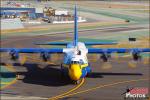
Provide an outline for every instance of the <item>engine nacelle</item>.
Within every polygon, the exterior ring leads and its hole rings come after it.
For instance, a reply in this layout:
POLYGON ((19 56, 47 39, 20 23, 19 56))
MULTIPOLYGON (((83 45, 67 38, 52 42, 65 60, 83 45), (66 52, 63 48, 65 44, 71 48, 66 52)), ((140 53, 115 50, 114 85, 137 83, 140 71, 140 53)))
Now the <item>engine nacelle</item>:
POLYGON ((48 52, 41 52, 40 57, 41 57, 43 61, 48 61, 50 58, 50 54, 49 56, 48 52))
POLYGON ((106 53, 104 53, 101 55, 101 59, 105 62, 107 62, 109 57, 110 56, 106 53))
POLYGON ((11 55, 11 60, 15 60, 19 59, 19 53, 17 51, 13 50, 12 49, 9 53, 10 57, 11 55))
POLYGON ((141 59, 141 57, 140 53, 137 52, 133 52, 132 55, 134 61, 139 61, 137 60, 141 59))

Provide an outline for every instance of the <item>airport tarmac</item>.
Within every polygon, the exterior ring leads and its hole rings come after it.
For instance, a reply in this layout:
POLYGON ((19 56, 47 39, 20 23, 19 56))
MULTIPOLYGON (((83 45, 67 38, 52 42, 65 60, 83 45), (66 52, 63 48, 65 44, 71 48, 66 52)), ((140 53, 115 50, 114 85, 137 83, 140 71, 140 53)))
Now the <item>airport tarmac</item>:
MULTIPOLYGON (((33 99, 37 100, 46 99, 51 99, 51 98, 61 94, 65 94, 65 95, 57 97, 57 99, 68 100, 124 100, 125 95, 121 95, 126 91, 127 87, 132 88, 141 87, 148 88, 150 83, 149 82, 149 71, 150 67, 149 64, 145 64, 141 61, 137 62, 136 67, 131 68, 128 64, 128 63, 133 59, 124 57, 117 59, 112 59, 112 57, 109 61, 113 67, 108 69, 103 68, 104 64, 101 60, 99 60, 95 62, 91 62, 90 64, 92 68, 92 73, 88 77, 81 81, 81 83, 78 87, 75 85, 71 84, 68 78, 62 79, 60 73, 60 66, 56 64, 57 65, 53 64, 42 63, 39 61, 39 57, 29 55, 27 60, 25 64, 21 65, 17 63, 13 64, 14 68, 15 69, 19 79, 16 82, 1 90, 1 95, 2 99, 12 99, 14 98, 15 100, 19 98, 24 99, 26 100, 27 98, 33 100, 33 99), (45 66, 45 68, 39 68, 39 66, 45 66)), ((69 33, 63 34, 56 34, 36 36, 30 36, 10 37, 1 41, 2 47, 36 47, 40 47, 33 44, 34 42, 55 41, 61 41, 72 38, 73 34, 69 33)), ((105 33, 102 31, 93 30, 89 32, 85 31, 79 33, 80 37, 84 37, 88 36, 89 37, 95 35, 100 36, 105 33)), ((8 61, 8 57, 3 57, 1 62, 7 63, 8 61)), ((123 30, 124 29, 115 29, 115 32, 119 31, 119 32, 123 30)), ((5 74, 9 74, 9 72, 7 73, 2 73, 5 74)), ((127 29, 124 30, 128 30, 128 27, 127 29)), ((112 34, 114 34, 113 31, 112 34)))

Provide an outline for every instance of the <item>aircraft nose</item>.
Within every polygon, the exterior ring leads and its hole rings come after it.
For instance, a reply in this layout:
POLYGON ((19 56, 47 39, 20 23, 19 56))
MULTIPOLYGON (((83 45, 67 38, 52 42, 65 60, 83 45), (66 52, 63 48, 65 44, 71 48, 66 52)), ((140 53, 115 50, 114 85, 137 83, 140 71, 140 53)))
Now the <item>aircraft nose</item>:
POLYGON ((69 75, 71 79, 76 81, 79 80, 82 74, 81 69, 79 64, 71 64, 69 70, 69 75))

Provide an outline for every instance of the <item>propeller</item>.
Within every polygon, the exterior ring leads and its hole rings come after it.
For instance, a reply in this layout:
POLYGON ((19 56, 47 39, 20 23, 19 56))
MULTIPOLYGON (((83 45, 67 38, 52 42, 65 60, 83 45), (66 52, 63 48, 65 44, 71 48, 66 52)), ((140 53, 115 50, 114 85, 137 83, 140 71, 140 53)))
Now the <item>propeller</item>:
POLYGON ((48 52, 41 52, 40 57, 41 57, 43 61, 47 62, 50 58, 50 54, 49 56, 48 52))
POLYGON ((39 68, 43 69, 47 66, 45 62, 44 63, 43 61, 39 63, 38 66, 39 68))
MULTIPOLYGON (((111 57, 117 60, 120 58, 118 57, 120 57, 118 52, 112 52, 111 55, 111 57)), ((117 48, 121 48, 127 46, 123 43, 125 42, 122 42, 114 46, 117 48)), ((127 52, 128 54, 128 51, 127 52)), ((122 57, 122 56, 121 55, 121 57, 122 57)))
POLYGON ((18 58, 20 59, 18 59, 21 65, 24 65, 27 60, 27 56, 24 54, 23 54, 18 58))
POLYGON ((148 58, 143 58, 142 62, 143 60, 143 64, 148 65, 150 62, 150 58, 146 57, 148 58))
POLYGON ((7 53, 8 57, 8 59, 6 65, 13 66, 14 65, 14 61, 15 62, 18 60, 19 56, 19 55, 15 50, 11 50, 11 51, 7 53))
POLYGON ((40 59, 39 58, 37 55, 31 55, 33 56, 28 56, 29 61, 36 62, 39 68, 44 69, 46 67, 46 63, 48 63, 40 59))
POLYGON ((105 62, 101 64, 103 65, 100 67, 104 70, 107 70, 112 68, 112 64, 109 62, 105 62))
POLYGON ((120 59, 119 58, 119 54, 117 52, 113 52, 112 54, 111 52, 111 58, 115 59, 116 60, 120 59))
MULTIPOLYGON (((18 59, 19 63, 22 65, 24 65, 26 63, 27 59, 27 55, 25 54, 18 54, 20 55, 18 59)), ((21 45, 17 45, 18 48, 23 47, 21 45)))
POLYGON ((98 58, 100 58, 98 54, 90 54, 89 57, 89 61, 94 62, 98 62, 96 61, 100 59, 98 58))
POLYGON ((111 56, 106 53, 102 53, 104 54, 101 54, 100 58, 104 61, 102 62, 107 62, 109 57, 111 56))
POLYGON ((131 68, 136 68, 137 66, 137 61, 131 60, 133 61, 129 61, 128 64, 128 66, 131 68))
POLYGON ((140 53, 134 52, 132 53, 133 59, 134 60, 136 61, 141 60, 141 56, 140 53))
POLYGON ((55 54, 50 55, 53 56, 51 58, 51 62, 50 63, 60 64, 61 60, 61 58, 62 58, 60 54, 55 53, 55 54))
POLYGON ((13 62, 11 59, 8 59, 6 65, 11 66, 15 65, 14 64, 14 60, 13 62))

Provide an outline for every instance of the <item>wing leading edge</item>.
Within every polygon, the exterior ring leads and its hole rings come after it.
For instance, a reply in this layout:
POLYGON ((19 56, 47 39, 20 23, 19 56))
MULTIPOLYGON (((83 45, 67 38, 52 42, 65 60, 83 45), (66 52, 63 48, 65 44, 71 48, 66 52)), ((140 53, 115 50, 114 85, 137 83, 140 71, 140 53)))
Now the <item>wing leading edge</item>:
POLYGON ((104 49, 96 48, 88 48, 88 53, 114 53, 112 52, 121 53, 134 52, 150 52, 150 48, 128 48, 130 49, 126 48, 105 48, 107 49, 103 48, 104 49))
POLYGON ((14 51, 20 53, 39 53, 43 52, 52 53, 63 53, 63 49, 59 48, 48 49, 46 48, 0 48, 0 52, 9 52, 14 51))

